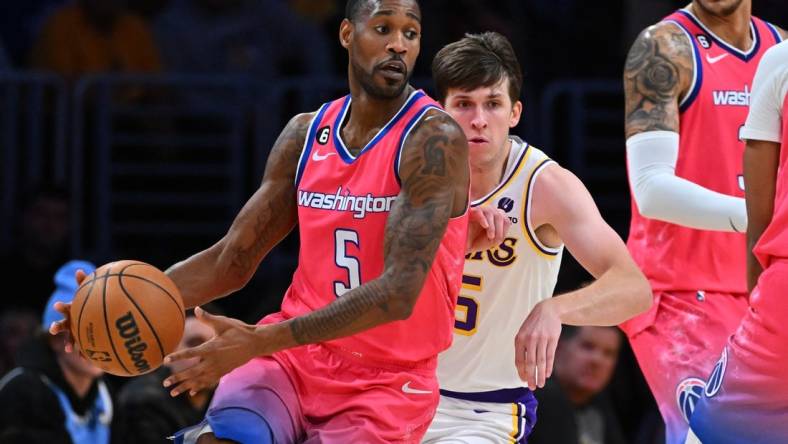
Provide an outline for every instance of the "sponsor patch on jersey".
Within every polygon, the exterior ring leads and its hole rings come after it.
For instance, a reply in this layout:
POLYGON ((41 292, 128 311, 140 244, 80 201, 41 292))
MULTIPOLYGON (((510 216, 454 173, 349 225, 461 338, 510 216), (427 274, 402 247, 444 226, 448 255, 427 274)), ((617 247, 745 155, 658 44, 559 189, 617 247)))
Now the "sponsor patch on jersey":
POLYGON ((498 203, 497 207, 507 213, 511 212, 514 206, 514 200, 505 196, 498 201, 498 203))
POLYGON ((683 379, 678 385, 676 391, 676 397, 679 409, 681 412, 684 419, 688 423, 694 409, 703 395, 705 383, 702 379, 694 377, 683 379))
POLYGON ((727 365, 727 349, 723 349, 723 352, 719 360, 716 364, 709 378, 704 391, 706 397, 710 398, 716 395, 719 391, 722 385, 727 365))

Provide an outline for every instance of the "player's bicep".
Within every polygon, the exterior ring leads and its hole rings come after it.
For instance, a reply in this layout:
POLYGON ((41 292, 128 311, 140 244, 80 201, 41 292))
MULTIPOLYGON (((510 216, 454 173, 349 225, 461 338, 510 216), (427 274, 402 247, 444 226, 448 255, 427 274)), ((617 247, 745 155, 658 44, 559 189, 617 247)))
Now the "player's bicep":
POLYGON ((660 24, 648 28, 641 33, 633 44, 628 54, 624 72, 624 82, 626 117, 626 138, 639 133, 649 131, 679 131, 679 104, 681 96, 689 87, 694 68, 691 43, 686 35, 677 26, 669 24, 660 24))
POLYGON ((551 165, 540 174, 534 186, 534 195, 535 205, 541 206, 536 211, 542 213, 545 222, 553 226, 567 249, 578 262, 591 274, 597 278, 620 261, 629 259, 628 253, 623 242, 616 232, 604 221, 591 195, 579 179, 569 171, 556 165, 551 165))
POLYGON ((467 189, 468 168, 467 157, 467 143, 461 129, 444 113, 438 112, 429 115, 416 127, 407 140, 403 148, 399 171, 402 188, 392 208, 387 221, 384 244, 384 255, 386 272, 391 272, 397 281, 407 288, 406 293, 419 292, 454 210, 458 190, 467 189))
POLYGON ((222 241, 223 246, 222 259, 229 261, 233 269, 244 275, 255 268, 264 255, 294 227, 297 219, 297 210, 295 194, 295 176, 307 131, 312 115, 304 114, 293 118, 282 132, 273 147, 267 162, 261 186, 246 203, 235 218, 229 231, 222 241))

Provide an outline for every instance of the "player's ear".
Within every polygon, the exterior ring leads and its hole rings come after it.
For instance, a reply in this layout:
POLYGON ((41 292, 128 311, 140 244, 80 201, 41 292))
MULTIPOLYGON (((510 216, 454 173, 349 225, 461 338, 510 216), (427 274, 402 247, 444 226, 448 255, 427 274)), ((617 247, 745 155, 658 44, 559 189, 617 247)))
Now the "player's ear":
POLYGON ((347 49, 351 46, 352 35, 354 30, 354 25, 349 19, 345 18, 340 24, 339 35, 340 42, 343 47, 347 49))
POLYGON ((518 125, 522 114, 523 106, 522 102, 518 100, 513 104, 512 108, 509 125, 510 128, 513 128, 518 125))

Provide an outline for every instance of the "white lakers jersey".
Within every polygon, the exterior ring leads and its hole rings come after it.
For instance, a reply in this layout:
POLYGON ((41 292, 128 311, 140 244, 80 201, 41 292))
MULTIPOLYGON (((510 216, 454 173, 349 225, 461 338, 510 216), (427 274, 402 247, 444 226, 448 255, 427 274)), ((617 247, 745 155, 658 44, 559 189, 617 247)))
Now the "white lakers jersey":
POLYGON ((533 185, 543 168, 553 162, 543 152, 514 137, 504 177, 500 184, 484 197, 471 204, 475 206, 490 205, 502 209, 510 218, 512 225, 504 241, 496 248, 466 256, 462 288, 457 304, 453 343, 451 347, 439 355, 438 377, 441 389, 457 392, 478 392, 520 387, 524 386, 515 367, 515 336, 531 309, 539 302, 552 296, 557 279, 563 248, 549 248, 540 242, 530 221, 531 202, 533 185))

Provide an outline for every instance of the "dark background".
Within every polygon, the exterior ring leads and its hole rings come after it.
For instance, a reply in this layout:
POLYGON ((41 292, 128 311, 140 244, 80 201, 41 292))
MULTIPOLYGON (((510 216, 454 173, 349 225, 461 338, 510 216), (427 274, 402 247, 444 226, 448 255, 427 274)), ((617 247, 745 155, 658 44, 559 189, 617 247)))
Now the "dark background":
MULTIPOLYGON (((40 312, 52 289, 52 272, 68 258, 86 258, 98 264, 131 257, 164 268, 212 244, 224 234, 236 213, 259 184, 269 148, 284 124, 294 113, 312 111, 322 103, 346 93, 347 58, 336 37, 345 2, 330 0, 81 0, 28 0, 24 2, 4 1, 0 22, 0 206, 0 270, 4 282, 19 290, 3 292, 1 309, 40 312), (68 20, 68 9, 88 11, 93 20, 68 20), (69 62, 61 56, 72 50, 89 55, 69 62)), ((622 68, 627 49, 641 29, 686 3, 667 0, 501 0, 422 0, 423 25, 422 50, 412 83, 430 91, 429 65, 437 49, 469 32, 498 31, 510 38, 524 68, 524 117, 515 132, 575 172, 588 185, 605 219, 626 239, 630 208, 624 160, 622 68)), ((297 262, 297 236, 292 234, 263 261, 256 276, 245 289, 218 303, 228 314, 250 322, 277 308, 297 262)), ((628 436, 633 440, 653 406, 629 351, 625 349, 613 389, 628 436)), ((754 0, 754 13, 780 26, 788 26, 788 11, 783 0, 754 0)), ((556 291, 569 291, 591 278, 566 254, 556 291)))

